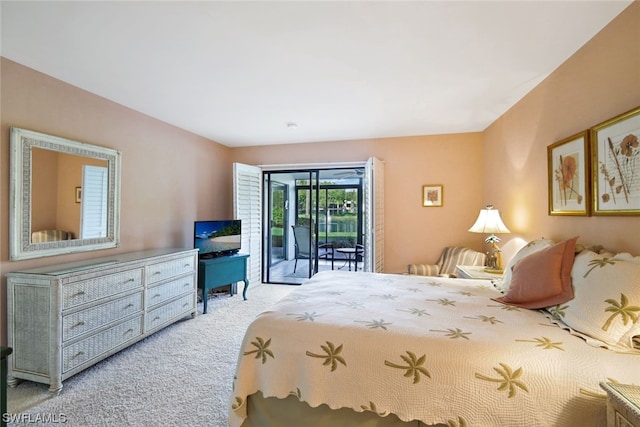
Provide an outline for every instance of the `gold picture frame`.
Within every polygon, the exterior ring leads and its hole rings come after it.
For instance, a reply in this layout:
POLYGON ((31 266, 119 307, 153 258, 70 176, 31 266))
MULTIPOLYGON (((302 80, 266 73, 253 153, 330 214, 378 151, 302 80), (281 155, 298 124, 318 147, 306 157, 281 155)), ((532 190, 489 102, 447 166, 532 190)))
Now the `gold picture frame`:
POLYGON ((548 175, 548 215, 589 216, 590 212, 591 197, 590 188, 590 167, 589 142, 589 131, 584 131, 547 146, 548 175))
POLYGON ((422 197, 423 201, 422 203, 423 207, 443 207, 443 185, 424 185, 422 188, 422 197))
POLYGON ((592 157, 593 215, 640 215, 640 106, 604 122, 590 129, 590 133, 592 157))

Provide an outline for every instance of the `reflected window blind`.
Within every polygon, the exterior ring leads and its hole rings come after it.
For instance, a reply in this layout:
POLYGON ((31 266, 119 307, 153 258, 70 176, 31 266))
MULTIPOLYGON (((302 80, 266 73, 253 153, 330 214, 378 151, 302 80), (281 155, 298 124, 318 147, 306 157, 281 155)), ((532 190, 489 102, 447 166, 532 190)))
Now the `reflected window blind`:
POLYGON ((83 178, 81 204, 81 228, 80 237, 81 239, 106 237, 107 231, 107 187, 108 169, 104 167, 85 165, 83 167, 83 178))

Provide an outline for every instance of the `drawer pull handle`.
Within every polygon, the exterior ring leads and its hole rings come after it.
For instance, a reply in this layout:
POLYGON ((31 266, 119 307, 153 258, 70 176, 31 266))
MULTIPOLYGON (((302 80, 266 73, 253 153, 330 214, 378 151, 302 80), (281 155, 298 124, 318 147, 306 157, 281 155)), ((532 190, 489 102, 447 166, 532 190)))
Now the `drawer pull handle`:
POLYGON ((83 351, 79 351, 79 352, 75 354, 75 355, 71 357, 71 359, 75 359, 85 354, 84 353, 83 351))
POLYGON ((72 297, 77 297, 85 295, 85 292, 83 290, 79 290, 79 291, 72 295, 72 297))
POLYGON ((133 282, 136 280, 133 278, 131 278, 127 280, 126 279, 125 283, 133 282))
POLYGON ((129 308, 134 306, 132 305, 134 304, 131 303, 127 304, 124 308, 124 309, 128 309, 129 308))
POLYGON ((126 335, 133 332, 133 330, 134 329, 130 328, 126 331, 125 331, 124 335, 126 335))
POLYGON ((186 287, 190 287, 191 285, 191 283, 187 282, 185 282, 184 285, 186 287))
POLYGON ((184 265, 184 268, 190 268, 191 266, 192 265, 188 263, 184 265))
POLYGON ((77 323, 72 326, 71 325, 71 329, 81 326, 82 326, 86 323, 83 321, 78 321, 77 323))
POLYGON ((159 316, 156 316, 153 320, 152 322, 154 322, 161 319, 159 316))
POLYGON ((156 298, 161 296, 161 294, 156 294, 151 298, 156 298))
POLYGON ((154 275, 158 275, 162 273, 161 271, 157 271, 152 274, 154 275))
POLYGON ((183 304, 183 307, 186 307, 190 305, 191 304, 187 302, 183 304))

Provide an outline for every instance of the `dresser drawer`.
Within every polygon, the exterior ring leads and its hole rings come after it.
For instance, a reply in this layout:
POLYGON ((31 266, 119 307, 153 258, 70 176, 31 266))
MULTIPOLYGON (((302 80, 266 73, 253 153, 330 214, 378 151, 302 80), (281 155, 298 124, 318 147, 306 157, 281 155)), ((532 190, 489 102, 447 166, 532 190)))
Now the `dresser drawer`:
POLYGON ((63 341, 67 341, 107 324, 124 318, 137 312, 141 312, 143 308, 143 292, 138 292, 94 307, 71 314, 63 316, 63 341))
POLYGON ((148 331, 158 327, 175 318, 195 311, 195 299, 194 294, 189 294, 172 302, 152 310, 148 312, 146 322, 146 330, 148 331))
POLYGON ((120 324, 73 344, 63 348, 62 361, 62 372, 65 373, 76 367, 95 358, 108 353, 115 348, 142 335, 142 316, 140 316, 120 324))
POLYGON ((195 271, 195 256, 190 256, 174 259, 159 263, 154 264, 147 266, 146 271, 147 284, 149 284, 161 281, 170 278, 195 271))
POLYGON ((636 417, 635 421, 629 417, 628 413, 622 413, 616 410, 614 412, 614 420, 613 427, 636 427, 640 426, 640 421, 636 417))
POLYGON ((175 297, 179 296, 188 292, 193 293, 195 289, 195 275, 189 275, 147 289, 147 307, 152 307, 162 303, 175 297))
POLYGON ((94 301, 126 291, 142 288, 142 268, 139 268, 106 275, 87 280, 66 284, 63 288, 63 310, 94 301))

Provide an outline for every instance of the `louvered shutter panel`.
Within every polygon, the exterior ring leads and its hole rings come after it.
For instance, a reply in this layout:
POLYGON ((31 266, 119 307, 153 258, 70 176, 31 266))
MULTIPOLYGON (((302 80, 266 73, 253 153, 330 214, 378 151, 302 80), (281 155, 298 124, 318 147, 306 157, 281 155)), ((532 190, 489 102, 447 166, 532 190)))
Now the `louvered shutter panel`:
POLYGON ((81 229, 79 239, 85 239, 106 237, 107 227, 107 202, 108 198, 107 189, 108 169, 104 167, 84 165, 83 170, 81 206, 81 229))
POLYGON ((262 185, 262 170, 258 167, 238 163, 234 163, 234 215, 236 219, 242 220, 242 245, 241 252, 249 254, 247 270, 248 279, 250 283, 261 283, 261 248, 262 234, 261 230, 262 222, 262 195, 261 191, 262 185))
POLYGON ((365 271, 380 272, 384 272, 384 163, 380 160, 376 158, 370 158, 367 162, 364 184, 365 188, 364 192, 365 216, 365 271))

